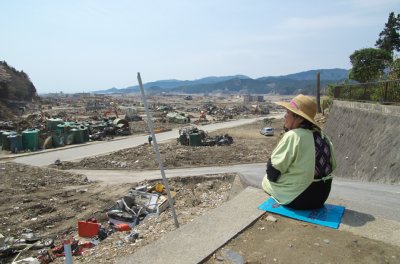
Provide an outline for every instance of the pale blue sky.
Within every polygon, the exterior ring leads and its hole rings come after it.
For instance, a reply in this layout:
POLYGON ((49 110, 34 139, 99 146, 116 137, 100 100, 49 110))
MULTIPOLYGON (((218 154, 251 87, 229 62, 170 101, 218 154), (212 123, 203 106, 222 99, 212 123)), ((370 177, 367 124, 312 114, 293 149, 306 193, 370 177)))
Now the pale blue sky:
POLYGON ((253 78, 282 75, 314 69, 329 68, 350 68, 349 55, 358 49, 373 47, 388 18, 390 12, 400 13, 400 0, 283 0, 279 1, 265 0, 153 0, 113 0, 0 0, 1 22, 0 59, 17 69, 25 71, 30 77, 39 93, 56 92, 62 91, 68 93, 107 89, 112 87, 123 88, 137 84, 136 74, 140 71, 144 82, 169 79, 192 80, 210 76, 221 76, 243 74, 253 78))

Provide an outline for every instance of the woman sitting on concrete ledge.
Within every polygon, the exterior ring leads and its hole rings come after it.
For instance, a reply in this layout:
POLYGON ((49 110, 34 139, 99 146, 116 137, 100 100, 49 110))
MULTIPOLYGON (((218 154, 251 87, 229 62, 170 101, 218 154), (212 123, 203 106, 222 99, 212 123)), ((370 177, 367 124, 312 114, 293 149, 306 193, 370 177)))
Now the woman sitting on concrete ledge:
POLYGON ((263 189, 275 199, 280 204, 296 209, 308 210, 322 207, 329 195, 331 189, 332 179, 331 172, 335 169, 336 165, 331 141, 324 135, 314 119, 317 107, 316 103, 312 98, 300 94, 294 98, 289 102, 277 102, 277 104, 287 109, 284 126, 287 131, 276 147, 273 151, 267 164, 266 175, 262 182, 263 189))

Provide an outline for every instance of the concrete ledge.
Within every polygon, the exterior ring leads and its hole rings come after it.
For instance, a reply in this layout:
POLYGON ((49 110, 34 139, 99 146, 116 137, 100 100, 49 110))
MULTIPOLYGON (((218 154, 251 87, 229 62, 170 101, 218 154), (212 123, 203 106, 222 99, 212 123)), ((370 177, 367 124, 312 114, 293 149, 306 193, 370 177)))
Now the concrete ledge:
POLYGON ((334 100, 333 105, 337 107, 343 107, 361 110, 361 111, 365 111, 378 113, 388 115, 400 116, 400 107, 396 105, 384 105, 376 103, 366 103, 360 102, 346 101, 334 100))
POLYGON ((189 263, 199 263, 260 217, 266 212, 256 209, 268 196, 262 190, 250 187, 246 187, 243 191, 221 206, 208 212, 208 213, 195 219, 191 222, 167 234, 159 240, 140 249, 132 255, 117 260, 116 263, 148 263, 157 264, 174 263, 178 264, 189 263))

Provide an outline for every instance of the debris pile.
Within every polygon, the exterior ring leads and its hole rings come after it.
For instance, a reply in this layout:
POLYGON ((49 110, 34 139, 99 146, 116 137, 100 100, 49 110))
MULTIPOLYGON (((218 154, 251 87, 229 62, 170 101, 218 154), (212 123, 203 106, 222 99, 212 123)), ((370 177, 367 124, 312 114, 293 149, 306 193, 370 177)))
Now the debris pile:
MULTIPOLYGON (((127 194, 108 210, 107 215, 111 223, 116 224, 126 224, 132 227, 136 226, 141 221, 151 216, 159 216, 169 205, 164 186, 160 183, 156 183, 154 186, 144 185, 130 190, 127 194)), ((176 192, 170 192, 174 203, 175 200, 176 192)))
POLYGON ((203 140, 202 145, 205 146, 216 146, 214 145, 220 146, 229 145, 233 144, 233 138, 227 134, 223 135, 218 135, 214 137, 207 137, 203 140))
POLYGON ((202 140, 204 140, 207 136, 206 132, 197 128, 198 127, 192 126, 187 126, 189 127, 184 127, 180 129, 179 130, 179 137, 177 138, 177 142, 182 145, 189 146, 202 146, 202 140))
POLYGON ((168 122, 183 124, 188 123, 190 122, 190 118, 185 115, 184 113, 170 112, 166 115, 166 117, 168 122))
MULTIPOLYGON (((121 119, 107 120, 99 122, 87 122, 83 123, 73 122, 66 122, 59 118, 46 119, 45 127, 41 128, 26 129, 21 132, 6 130, 0 130, 0 146, 2 150, 9 151, 16 153, 23 151, 36 151, 40 149, 44 149, 55 148, 73 144, 81 144, 93 140, 102 140, 107 137, 131 135, 129 123, 127 120, 121 119)), ((15 127, 11 122, 2 122, 0 125, 4 128, 11 128, 15 127)))
POLYGON ((208 136, 208 135, 205 131, 201 130, 194 126, 190 126, 188 127, 184 127, 179 130, 179 137, 177 138, 177 142, 182 145, 189 146, 213 146, 218 145, 216 146, 231 145, 233 142, 233 138, 227 134, 223 135, 219 135, 212 137, 208 136))

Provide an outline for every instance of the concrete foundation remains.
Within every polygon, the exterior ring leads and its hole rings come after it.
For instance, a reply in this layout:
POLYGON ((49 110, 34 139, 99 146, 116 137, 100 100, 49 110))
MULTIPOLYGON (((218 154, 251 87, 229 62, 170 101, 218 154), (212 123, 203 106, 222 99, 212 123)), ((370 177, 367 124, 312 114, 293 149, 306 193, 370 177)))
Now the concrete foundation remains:
POLYGON ((400 106, 390 106, 366 103, 337 101, 334 101, 326 124, 324 128, 325 133, 330 137, 334 145, 337 162, 337 168, 334 174, 336 176, 367 181, 371 181, 385 183, 400 183, 400 106))

